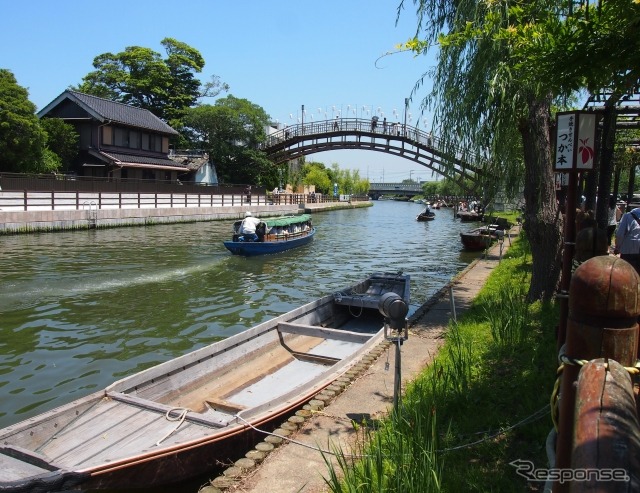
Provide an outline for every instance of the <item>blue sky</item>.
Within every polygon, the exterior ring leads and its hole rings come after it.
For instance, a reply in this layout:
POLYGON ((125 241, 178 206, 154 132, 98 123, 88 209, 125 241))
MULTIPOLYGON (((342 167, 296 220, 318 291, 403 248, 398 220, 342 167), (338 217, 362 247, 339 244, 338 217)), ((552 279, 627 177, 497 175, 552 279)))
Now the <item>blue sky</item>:
MULTIPOLYGON (((230 86, 230 94, 259 105, 276 121, 294 124, 305 104, 306 118, 323 119, 326 113, 331 119, 334 109, 353 115, 353 107, 361 117, 363 106, 381 109, 390 121, 403 119, 404 102, 422 75, 433 66, 433 59, 405 53, 379 57, 395 50, 396 45, 412 37, 416 28, 416 16, 410 0, 396 25, 396 10, 400 0, 252 0, 221 1, 217 0, 134 0, 118 3, 66 0, 58 2, 30 0, 19 2, 1 0, 3 27, 0 31, 0 68, 11 69, 20 85, 28 89, 30 99, 40 110, 69 86, 77 84, 91 70, 94 57, 105 52, 117 53, 132 45, 148 47, 165 56, 160 40, 170 36, 199 50, 207 63, 199 77, 205 81, 215 74, 230 86)), ((372 181, 399 181, 409 177, 432 181, 431 171, 415 163, 378 152, 347 150, 310 155, 307 159, 356 170, 372 181)), ((421 114, 420 103, 430 87, 429 81, 412 98, 409 108, 412 123, 424 128, 431 128, 431 115, 421 114)))

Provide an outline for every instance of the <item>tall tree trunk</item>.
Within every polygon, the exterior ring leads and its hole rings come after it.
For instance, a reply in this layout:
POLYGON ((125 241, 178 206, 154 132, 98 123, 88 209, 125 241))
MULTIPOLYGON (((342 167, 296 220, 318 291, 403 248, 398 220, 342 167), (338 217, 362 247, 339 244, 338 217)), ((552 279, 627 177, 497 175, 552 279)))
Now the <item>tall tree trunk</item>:
POLYGON ((525 170, 524 191, 525 203, 524 228, 531 246, 532 254, 532 277, 528 295, 529 301, 540 300, 548 301, 552 298, 558 285, 561 269, 562 237, 562 219, 556 199, 550 136, 550 112, 551 96, 544 98, 529 97, 527 119, 521 123, 520 130, 523 141, 525 170))

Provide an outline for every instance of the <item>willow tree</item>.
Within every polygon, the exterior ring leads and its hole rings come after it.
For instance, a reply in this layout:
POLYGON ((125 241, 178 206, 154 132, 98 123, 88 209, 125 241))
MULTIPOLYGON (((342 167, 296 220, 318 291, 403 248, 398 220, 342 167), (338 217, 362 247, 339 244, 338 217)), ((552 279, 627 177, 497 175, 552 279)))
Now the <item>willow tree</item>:
MULTIPOLYGON (((405 47, 423 54, 438 46, 437 67, 424 75, 433 78, 433 90, 423 101, 423 108, 434 108, 436 129, 452 150, 457 144, 466 147, 476 156, 491 157, 485 166, 484 177, 509 190, 522 178, 525 201, 525 228, 533 250, 533 273, 529 294, 529 299, 550 298, 560 276, 561 226, 554 193, 550 133, 552 100, 565 99, 579 90, 598 91, 606 88, 613 95, 607 102, 608 110, 628 91, 637 91, 640 68, 640 0, 620 0, 576 2, 572 0, 525 0, 521 2, 506 2, 498 0, 471 0, 464 2, 441 0, 413 0, 417 8, 418 27, 416 35, 405 47)), ((606 131, 602 149, 612 151, 612 131, 606 131)))
MULTIPOLYGON (((420 89, 426 78, 430 78, 434 86, 422 102, 422 110, 432 109, 434 113, 434 132, 442 138, 443 145, 452 155, 456 148, 466 149, 465 159, 482 161, 482 186, 493 191, 497 186, 512 194, 522 186, 525 200, 525 230, 532 247, 533 271, 528 295, 530 300, 551 298, 557 286, 560 272, 562 230, 561 218, 556 202, 550 137, 551 107, 554 94, 546 84, 512 58, 514 47, 506 35, 514 22, 528 22, 524 15, 517 19, 505 3, 497 1, 477 1, 459 2, 435 0, 413 0, 417 7, 418 27, 416 37, 407 43, 405 47, 424 54, 438 46, 437 63, 416 86, 414 94, 420 89)), ((533 0, 528 14, 533 18, 537 6, 533 0)), ((544 10, 548 6, 539 4, 539 9, 544 10)))

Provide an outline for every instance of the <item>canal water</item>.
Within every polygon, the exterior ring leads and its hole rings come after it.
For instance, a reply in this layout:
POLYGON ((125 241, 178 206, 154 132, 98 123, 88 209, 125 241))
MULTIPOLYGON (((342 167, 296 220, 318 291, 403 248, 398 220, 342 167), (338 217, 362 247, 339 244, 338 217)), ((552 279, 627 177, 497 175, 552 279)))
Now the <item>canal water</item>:
POLYGON ((410 202, 375 201, 373 207, 315 213, 312 217, 318 232, 310 245, 276 255, 251 258, 232 256, 221 243, 229 236, 232 221, 223 221, 5 236, 0 237, 0 428, 9 425, 103 388, 120 378, 237 333, 323 295, 352 284, 371 272, 405 272, 411 275, 411 313, 479 255, 462 251, 458 232, 474 226, 454 220, 453 209, 440 209, 432 222, 416 222, 415 217, 424 207, 410 202))

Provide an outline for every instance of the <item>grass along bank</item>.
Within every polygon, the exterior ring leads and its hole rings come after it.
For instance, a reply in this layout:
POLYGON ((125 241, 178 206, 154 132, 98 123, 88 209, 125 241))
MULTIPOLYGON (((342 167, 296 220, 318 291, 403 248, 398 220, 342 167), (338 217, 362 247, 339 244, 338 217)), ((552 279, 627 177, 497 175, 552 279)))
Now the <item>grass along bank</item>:
POLYGON ((524 299, 529 285, 531 266, 530 246, 522 233, 494 271, 472 305, 456 323, 451 322, 446 335, 446 341, 434 361, 405 389, 399 409, 373 428, 365 423, 353 423, 363 438, 355 451, 336 450, 338 460, 335 466, 325 457, 328 467, 327 485, 333 493, 396 492, 400 493, 461 492, 518 492, 543 491, 543 483, 527 482, 509 462, 520 460, 532 462, 536 469, 548 467, 544 441, 552 427, 549 405, 557 367, 557 355, 555 347, 555 328, 558 318, 558 308, 556 304, 528 303, 524 299))

